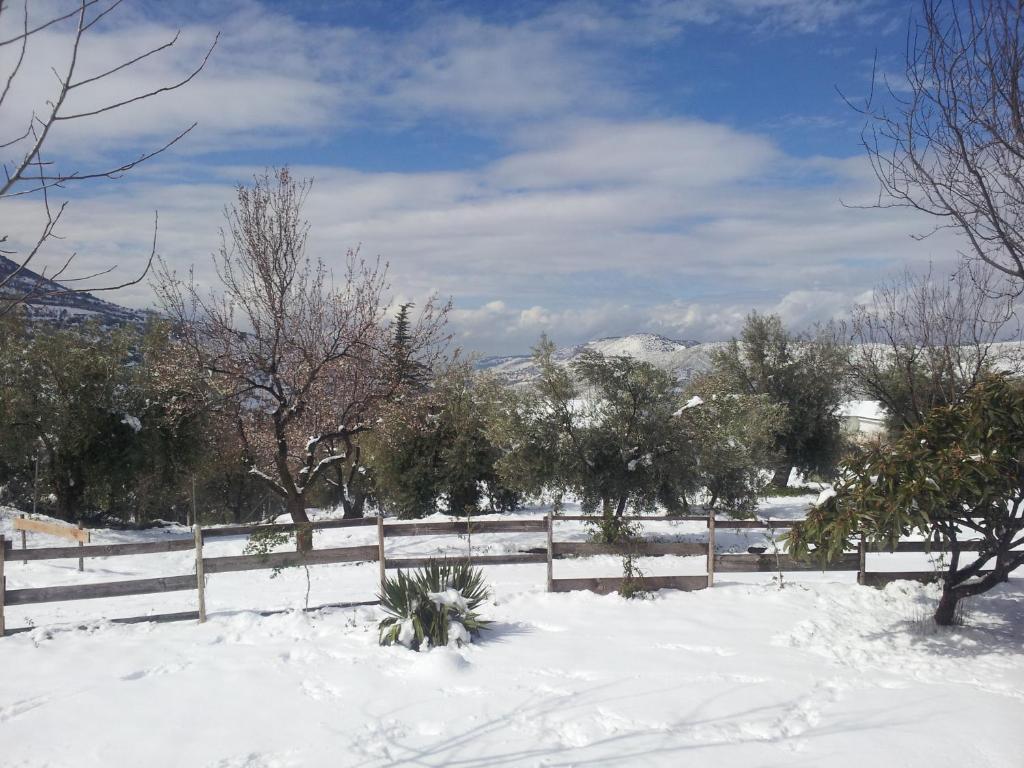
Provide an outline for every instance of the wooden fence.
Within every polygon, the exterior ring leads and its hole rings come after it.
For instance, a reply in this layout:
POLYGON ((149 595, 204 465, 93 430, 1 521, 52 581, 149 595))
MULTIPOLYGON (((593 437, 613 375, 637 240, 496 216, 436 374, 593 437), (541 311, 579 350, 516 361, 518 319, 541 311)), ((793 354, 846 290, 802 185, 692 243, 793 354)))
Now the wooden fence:
MULTIPOLYGON (((640 577, 638 587, 649 590, 666 589, 696 590, 712 587, 716 573, 780 572, 821 570, 817 565, 774 552, 736 554, 716 552, 716 531, 724 529, 786 529, 797 520, 716 520, 713 516, 631 517, 638 521, 695 521, 707 524, 706 542, 656 542, 643 540, 624 545, 555 541, 554 530, 556 521, 599 521, 593 516, 546 516, 540 519, 434 522, 386 522, 381 518, 331 520, 299 524, 244 525, 205 529, 194 527, 194 537, 152 542, 13 549, 12 543, 0 535, 0 636, 30 629, 5 627, 4 606, 10 606, 194 590, 197 594, 197 611, 150 615, 112 620, 119 623, 205 619, 205 581, 210 574, 340 563, 378 562, 381 583, 389 569, 422 567, 436 556, 387 557, 386 541, 393 538, 435 535, 484 535, 496 533, 534 533, 546 535, 546 545, 506 554, 447 556, 447 560, 470 561, 475 565, 547 564, 547 591, 588 590, 603 594, 620 590, 624 577, 554 578, 555 560, 608 554, 642 556, 704 556, 707 565, 705 574, 640 577), (119 557, 195 550, 194 572, 189 574, 107 582, 7 590, 4 568, 17 561, 119 557), (260 554, 204 557, 202 544, 209 539, 266 532, 287 534, 302 528, 321 530, 375 525, 377 534, 376 544, 260 554)), ((862 538, 858 551, 842 555, 827 571, 856 571, 858 583, 877 587, 899 579, 926 581, 937 579, 937 572, 869 572, 865 566, 868 548, 862 538)), ((899 542, 894 552, 923 552, 940 550, 941 542, 899 542)), ((962 542, 963 550, 977 550, 981 542, 962 542)), ((334 606, 369 605, 377 601, 330 604, 334 606)), ((869 551, 891 551, 875 548, 869 551)))

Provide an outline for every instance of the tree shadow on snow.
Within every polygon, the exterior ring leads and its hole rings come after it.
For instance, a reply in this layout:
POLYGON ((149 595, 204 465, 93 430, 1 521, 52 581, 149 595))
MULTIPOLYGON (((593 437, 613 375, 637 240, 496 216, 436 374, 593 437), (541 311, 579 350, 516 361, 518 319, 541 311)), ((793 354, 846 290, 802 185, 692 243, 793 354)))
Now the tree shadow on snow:
MULTIPOLYGON (((408 744, 403 734, 380 734, 386 745, 388 760, 372 757, 357 765, 491 767, 542 763, 548 766, 584 766, 621 765, 627 760, 637 760, 648 765, 653 758, 685 754, 692 751, 756 745, 789 747, 809 739, 866 732, 876 733, 887 728, 900 729, 917 720, 898 710, 878 708, 834 719, 830 725, 812 725, 803 721, 803 714, 814 693, 788 701, 741 709, 719 717, 702 716, 725 692, 693 702, 685 713, 658 723, 631 723, 631 730, 610 733, 574 745, 573 729, 590 726, 612 731, 622 728, 602 706, 680 690, 680 685, 626 695, 592 698, 596 694, 613 686, 614 682, 575 692, 571 699, 531 700, 499 713, 485 721, 467 722, 464 728, 431 744, 408 744), (502 752, 495 748, 511 741, 533 745, 502 752)), ((803 757, 790 749, 775 755, 791 768, 800 764, 803 757)), ((821 756, 804 755, 804 765, 817 766, 821 756)), ((400 708, 379 717, 383 720, 404 715, 400 708)))
POLYGON ((868 640, 889 640, 898 635, 909 637, 916 650, 941 656, 959 658, 971 658, 996 654, 1016 655, 1020 654, 1024 635, 1024 579, 1013 578, 1008 582, 1000 585, 987 593, 964 600, 963 623, 947 627, 935 625, 933 615, 937 600, 922 594, 917 602, 915 614, 894 624, 886 630, 865 635, 868 640))

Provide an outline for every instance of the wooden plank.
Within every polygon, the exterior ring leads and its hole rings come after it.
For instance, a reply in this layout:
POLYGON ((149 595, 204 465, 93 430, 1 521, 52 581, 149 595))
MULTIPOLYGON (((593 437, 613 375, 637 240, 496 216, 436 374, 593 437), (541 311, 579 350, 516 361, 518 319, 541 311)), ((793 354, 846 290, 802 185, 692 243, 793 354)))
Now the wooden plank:
POLYGON ((385 546, 384 525, 382 516, 377 518, 378 553, 379 576, 381 595, 384 595, 386 582, 386 561, 385 546))
POLYGON ((194 496, 195 492, 195 485, 193 476, 193 529, 195 556, 195 565, 197 586, 198 618, 198 623, 205 623, 206 619, 205 588, 205 582, 203 552, 203 540, 201 528, 196 519, 195 514, 194 496))
MULTIPOLYGON (((192 620, 198 619, 199 615, 198 611, 186 611, 163 614, 151 614, 140 616, 106 619, 109 623, 116 624, 159 623, 192 620)), ((309 613, 326 609, 343 609, 357 607, 379 605, 379 600, 367 601, 330 603, 302 608, 303 612, 309 613)), ((260 616, 269 616, 292 612, 293 608, 253 611, 260 616)), ((13 634, 33 631, 39 627, 29 627, 8 628, 7 634, 13 634)), ((69 629, 88 629, 90 625, 80 624, 69 629)))
POLYGON ((708 512, 707 520, 708 534, 708 543, 706 555, 707 583, 708 588, 713 587, 715 575, 716 539, 716 530, 717 522, 714 510, 708 512))
POLYGON ((546 565, 546 591, 552 593, 554 548, 553 539, 553 520, 551 514, 545 516, 546 532, 546 545, 545 549, 546 565))
POLYGON ((791 528, 794 524, 803 522, 803 520, 795 519, 791 520, 779 519, 773 519, 771 520, 717 520, 716 523, 717 528, 724 529, 764 529, 771 528, 776 530, 791 528))
MULTIPOLYGON (((646 522, 707 522, 707 517, 702 515, 664 515, 656 516, 634 515, 625 515, 618 519, 631 521, 646 522)), ((604 518, 600 515, 556 515, 554 521, 573 521, 598 522, 604 518)))
POLYGON ((304 565, 320 565, 349 562, 376 561, 378 556, 378 546, 370 545, 338 548, 318 549, 307 552, 289 551, 264 554, 204 558, 203 563, 204 571, 209 574, 279 568, 304 565))
POLYGON ((797 560, 787 555, 779 555, 777 563, 775 554, 723 554, 715 556, 715 571, 732 573, 753 572, 802 571, 857 571, 859 567, 859 558, 857 553, 845 554, 823 569, 817 562, 797 560))
POLYGON ((418 568, 427 566, 431 561, 468 562, 473 565, 485 566, 490 565, 540 563, 546 563, 548 557, 543 553, 513 553, 498 555, 488 555, 444 557, 424 557, 388 558, 386 562, 386 569, 411 568, 418 568))
MULTIPOLYGON (((78 558, 78 571, 83 573, 84 569, 84 559, 80 554, 78 558)), ((84 545, 85 542, 79 540, 77 546, 81 549, 84 545)), ((80 521, 76 527, 81 531, 83 527, 80 521)), ((89 536, 87 540, 91 541, 91 536, 89 536)))
POLYGON ((203 539, 243 535, 250 535, 255 532, 269 532, 284 533, 293 532, 300 528, 310 527, 314 530, 319 530, 375 526, 376 518, 371 517, 367 518, 359 518, 317 521, 309 523, 298 523, 253 524, 202 529, 203 539))
POLYGON ((704 543, 692 542, 645 542, 641 541, 629 544, 604 544, 588 542, 561 542, 553 544, 553 554, 555 558, 572 556, 615 555, 626 555, 631 553, 637 556, 687 556, 706 555, 708 546, 704 543))
POLYGON ((147 594, 196 589, 197 584, 195 574, 183 576, 165 577, 102 583, 9 590, 5 593, 7 605, 16 605, 147 594))
MULTIPOLYGON (((468 534, 469 526, 466 521, 451 521, 449 522, 410 523, 396 523, 385 526, 384 531, 385 537, 393 537, 454 534, 468 534)), ((531 532, 542 533, 546 531, 544 520, 510 520, 508 521, 472 521, 472 533, 531 532)))
MULTIPOLYGON (((605 578, 575 578, 553 579, 552 592, 568 592, 582 590, 590 591, 599 594, 608 594, 616 592, 621 588, 623 577, 609 577, 605 578)), ((645 590, 674 589, 688 591, 695 591, 707 588, 707 578, 705 574, 696 576, 655 576, 643 577, 640 581, 640 587, 645 590)))
MULTIPOLYGON (((948 550, 948 546, 944 543, 938 543, 927 541, 900 541, 894 551, 889 549, 882 543, 868 543, 868 551, 874 553, 890 553, 894 552, 909 553, 934 553, 938 554, 948 550)), ((980 551, 983 542, 979 540, 960 541, 960 549, 965 552, 974 551, 980 551)))
POLYGON ((15 530, 35 532, 64 538, 82 543, 88 541, 89 536, 88 532, 76 527, 61 523, 55 523, 18 517, 14 521, 15 530))
POLYGON ((5 608, 6 588, 5 565, 6 541, 4 536, 0 534, 0 639, 5 635, 5 608))
POLYGON ((195 545, 192 539, 172 539, 166 541, 120 544, 92 545, 69 547, 37 548, 19 551, 18 557, 27 560, 46 560, 83 557, 87 558, 96 557, 110 557, 192 550, 195 545))

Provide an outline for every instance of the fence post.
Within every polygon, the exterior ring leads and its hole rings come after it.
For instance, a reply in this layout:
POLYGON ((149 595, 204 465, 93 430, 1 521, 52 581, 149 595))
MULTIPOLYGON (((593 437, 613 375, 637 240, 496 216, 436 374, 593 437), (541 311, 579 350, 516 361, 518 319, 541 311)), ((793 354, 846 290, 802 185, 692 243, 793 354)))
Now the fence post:
POLYGON ((861 532, 858 548, 858 573, 857 580, 859 585, 863 585, 865 583, 866 567, 866 543, 865 534, 861 532))
POLYGON ((382 516, 378 516, 377 521, 378 547, 379 573, 381 594, 383 597, 385 588, 386 576, 385 545, 384 526, 384 520, 382 516))
POLYGON ((203 538, 201 526, 196 522, 193 526, 195 546, 196 568, 196 576, 198 595, 198 603, 199 623, 204 623, 206 619, 205 588, 204 568, 203 563, 203 538))
POLYGON ((553 592, 553 515, 549 514, 545 516, 546 525, 547 543, 546 578, 546 588, 547 592, 553 592))
POLYGON ((5 598, 5 592, 6 588, 4 571, 4 567, 6 544, 5 536, 0 535, 0 637, 3 637, 5 633, 5 620, 4 616, 5 598))
MULTIPOLYGON (((78 572, 84 572, 84 559, 81 557, 79 557, 78 562, 78 572)), ((77 527, 79 531, 83 531, 83 524, 80 522, 78 522, 77 527)), ((79 539, 78 544, 80 548, 84 546, 84 542, 79 539)))
MULTIPOLYGON (((21 547, 23 551, 27 549, 27 540, 26 531, 22 529, 21 534, 21 547)), ((18 516, 22 519, 25 519, 26 515, 23 513, 18 516)), ((22 563, 23 565, 27 565, 27 560, 23 560, 22 563)))
POLYGON ((710 589, 714 584, 715 560, 716 543, 715 540, 715 513, 713 509, 709 509, 707 522, 708 530, 707 570, 707 585, 710 589))

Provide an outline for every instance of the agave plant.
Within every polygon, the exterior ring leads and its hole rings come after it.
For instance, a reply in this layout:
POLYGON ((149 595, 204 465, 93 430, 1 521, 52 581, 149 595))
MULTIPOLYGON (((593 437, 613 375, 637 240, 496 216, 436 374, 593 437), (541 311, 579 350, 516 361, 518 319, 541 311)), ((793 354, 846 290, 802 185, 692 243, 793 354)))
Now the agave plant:
POLYGON ((476 609, 491 595, 481 571, 467 563, 431 560, 425 567, 411 575, 399 570, 395 579, 386 578, 379 598, 382 608, 388 615, 379 623, 380 643, 384 645, 401 644, 418 651, 425 643, 430 647, 444 646, 453 641, 460 645, 471 640, 490 623, 477 615, 476 609))

